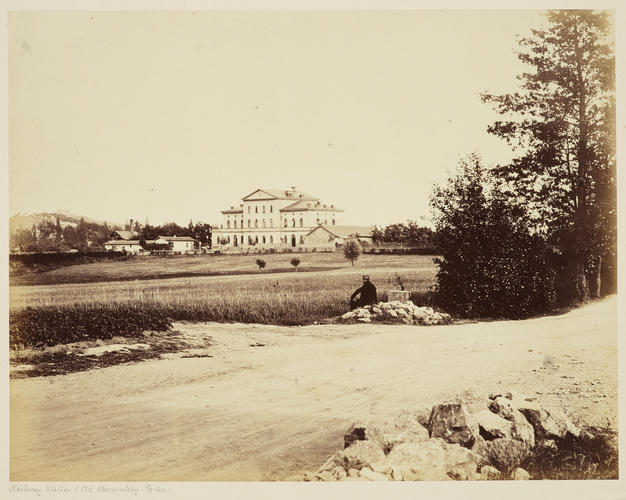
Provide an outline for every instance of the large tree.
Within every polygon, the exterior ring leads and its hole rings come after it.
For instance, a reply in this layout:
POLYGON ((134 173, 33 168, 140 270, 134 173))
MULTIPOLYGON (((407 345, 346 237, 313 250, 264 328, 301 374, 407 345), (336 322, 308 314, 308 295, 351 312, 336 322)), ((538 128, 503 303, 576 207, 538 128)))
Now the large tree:
POLYGON ((571 263, 570 277, 580 299, 598 294, 598 277, 602 260, 615 252, 616 231, 615 142, 615 79, 611 21, 608 12, 581 10, 561 10, 546 12, 546 26, 519 40, 518 58, 531 69, 519 75, 520 91, 503 95, 482 94, 483 101, 494 105, 494 109, 505 117, 488 128, 489 132, 504 139, 521 154, 512 163, 499 168, 500 175, 509 185, 511 198, 529 209, 533 215, 536 230, 541 231, 571 263))

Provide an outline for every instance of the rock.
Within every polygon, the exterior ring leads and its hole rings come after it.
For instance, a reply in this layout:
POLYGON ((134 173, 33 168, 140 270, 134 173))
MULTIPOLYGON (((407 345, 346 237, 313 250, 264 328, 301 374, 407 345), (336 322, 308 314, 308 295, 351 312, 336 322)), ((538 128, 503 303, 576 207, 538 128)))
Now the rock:
POLYGON ((432 410, 432 406, 422 405, 415 410, 416 419, 423 427, 427 428, 432 410))
POLYGON ((332 471, 338 467, 343 467, 343 458, 338 451, 336 452, 327 459, 327 460, 317 471, 318 474, 324 471, 332 471))
POLYGON ((537 444, 537 448, 548 449, 554 451, 558 451, 558 448, 555 441, 552 439, 541 439, 537 444))
POLYGON ((308 481, 306 482, 314 481, 318 481, 318 479, 317 475, 307 471, 303 475, 303 481, 308 481))
POLYGON ((403 477, 401 470, 397 467, 392 467, 391 474, 392 479, 395 481, 402 481, 404 480, 403 477))
POLYGON ((453 467, 448 471, 448 475, 451 479, 459 481, 477 480, 480 476, 476 471, 476 464, 472 462, 463 462, 465 463, 458 464, 453 467))
POLYGON ((344 436, 344 449, 348 447, 355 441, 360 440, 364 440, 368 439, 366 431, 370 424, 362 423, 353 423, 344 436))
POLYGON ((391 472, 391 467, 385 460, 384 462, 380 462, 372 463, 370 467, 375 472, 382 474, 386 474, 391 472))
POLYGON ((474 415, 475 418, 481 430, 481 435, 488 440, 492 440, 497 438, 510 437, 513 425, 511 422, 495 414, 489 410, 485 409, 474 415))
POLYGON ((489 462, 489 450, 487 446, 486 442, 483 437, 479 435, 476 440, 471 450, 474 454, 481 458, 477 462, 478 465, 487 465, 489 462))
POLYGON ((390 309, 386 311, 388 315, 394 318, 396 318, 398 317, 398 313, 394 310, 392 309, 390 309))
POLYGON ((470 417, 470 416, 465 410, 462 404, 451 404, 447 403, 434 406, 429 421, 428 428, 431 439, 439 437, 450 443, 457 443, 469 448, 474 444, 477 435, 479 435, 478 426, 470 417))
POLYGON ((374 306, 373 308, 372 306, 372 312, 377 315, 378 315, 382 314, 382 310, 378 307, 374 306))
POLYGON ((511 479, 514 480, 530 480, 531 478, 530 474, 524 469, 522 468, 517 467, 512 471, 511 475, 511 479))
POLYGON ((519 466, 524 460, 530 456, 531 452, 529 447, 523 442, 507 438, 499 438, 487 443, 489 454, 490 462, 500 470, 504 469, 509 470, 519 466))
POLYGON ((334 479, 338 481, 343 480, 347 475, 346 470, 342 467, 336 467, 332 472, 334 479))
POLYGON ((341 318, 342 320, 346 320, 352 318, 356 316, 356 313, 353 311, 349 311, 342 315, 341 318))
POLYGON ((467 462, 477 463, 479 458, 469 450, 458 445, 451 445, 440 439, 430 439, 419 443, 403 443, 396 446, 387 457, 387 463, 391 464, 392 474, 394 469, 399 469, 405 481, 426 481, 449 480, 448 472, 457 465, 467 462))
POLYGON ((371 323, 371 318, 367 317, 358 317, 357 320, 358 322, 365 323, 371 323))
POLYGON ((551 409, 550 411, 538 405, 526 405, 519 406, 519 411, 523 414, 533 427, 535 432, 535 436, 539 439, 565 438, 568 432, 579 437, 580 431, 569 419, 561 409, 551 409))
POLYGON ((358 477, 359 473, 359 470, 354 468, 350 468, 347 472, 347 476, 351 478, 354 478, 358 477))
POLYGON ((328 471, 324 471, 322 472, 317 474, 317 476, 320 480, 328 482, 329 481, 334 481, 335 479, 333 475, 328 471))
POLYGON ((351 468, 360 469, 365 466, 369 466, 373 463, 385 461, 385 455, 380 446, 369 440, 358 440, 353 442, 350 446, 341 452, 344 467, 347 471, 351 468))
POLYGON ((501 479, 501 474, 499 470, 494 467, 489 465, 486 465, 480 468, 480 480, 497 480, 501 479))
POLYGON ((367 467, 361 469, 359 475, 363 478, 372 481, 387 481, 390 479, 386 475, 373 471, 367 467))
POLYGON ((535 432, 533 427, 519 410, 515 410, 512 415, 512 420, 513 424, 511 432, 511 436, 512 438, 523 442, 531 448, 535 446, 535 432))

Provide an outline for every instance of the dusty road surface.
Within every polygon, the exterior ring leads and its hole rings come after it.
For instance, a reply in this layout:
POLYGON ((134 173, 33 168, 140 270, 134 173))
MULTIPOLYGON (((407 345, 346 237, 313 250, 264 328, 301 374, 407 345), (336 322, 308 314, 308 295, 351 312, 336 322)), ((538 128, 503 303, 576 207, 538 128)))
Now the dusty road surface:
POLYGON ((315 470, 342 442, 343 433, 356 418, 383 418, 421 404, 436 404, 470 387, 479 391, 514 390, 565 406, 587 424, 617 422, 617 298, 612 297, 562 315, 522 321, 478 323, 433 327, 378 325, 318 325, 288 328, 251 325, 175 324, 187 337, 211 337, 212 346, 193 354, 213 357, 181 357, 105 368, 59 376, 12 380, 10 384, 10 479, 14 481, 148 481, 282 480, 305 470, 315 470))

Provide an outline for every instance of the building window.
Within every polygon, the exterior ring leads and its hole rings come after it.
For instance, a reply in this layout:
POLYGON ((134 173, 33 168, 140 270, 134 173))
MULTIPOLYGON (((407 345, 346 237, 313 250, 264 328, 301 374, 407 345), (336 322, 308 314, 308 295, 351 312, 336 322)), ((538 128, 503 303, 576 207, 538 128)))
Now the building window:
POLYGON ((303 228, 304 223, 303 225, 303 218, 300 218, 299 223, 301 228, 302 226, 303 228))
POLYGON ((270 219, 270 227, 273 227, 273 219, 270 219))
POLYGON ((258 226, 258 219, 255 219, 254 226, 256 229, 258 226))
POLYGON ((304 235, 300 235, 300 244, 304 244, 304 235))
POLYGON ((333 217, 332 221, 332 225, 335 225, 335 220, 333 217))
POLYGON ((255 213, 258 213, 258 206, 255 206, 255 213))
POLYGON ((273 244, 273 237, 271 234, 269 238, 270 244, 273 244))
POLYGON ((237 226, 237 222, 235 219, 234 223, 234 227, 236 230, 237 226))
POLYGON ((262 227, 265 228, 266 226, 266 221, 264 218, 262 221, 262 227))
POLYGON ((255 237, 255 244, 258 244, 259 240, 259 238, 257 234, 255 237))
POLYGON ((288 226, 288 222, 287 219, 284 219, 284 227, 287 227, 288 226))
POLYGON ((251 209, 251 207, 250 206, 246 207, 248 208, 248 213, 250 213, 251 209))
POLYGON ((262 212, 264 213, 266 212, 266 208, 264 204, 262 207, 262 212))
POLYGON ((274 206, 270 205, 270 213, 273 213, 273 207, 274 206))
POLYGON ((328 223, 326 218, 324 221, 324 225, 327 225, 328 223))
POLYGON ((230 222, 231 221, 227 220, 227 228, 230 228, 230 222))
POLYGON ((296 222, 295 219, 296 218, 292 219, 292 227, 295 227, 296 226, 296 222))
POLYGON ((248 228, 252 227, 251 226, 251 219, 248 219, 248 228))
POLYGON ((320 220, 318 217, 316 220, 316 224, 319 225, 320 224, 320 220))
POLYGON ((266 237, 264 236, 262 236, 262 243, 265 244, 266 242, 266 237))

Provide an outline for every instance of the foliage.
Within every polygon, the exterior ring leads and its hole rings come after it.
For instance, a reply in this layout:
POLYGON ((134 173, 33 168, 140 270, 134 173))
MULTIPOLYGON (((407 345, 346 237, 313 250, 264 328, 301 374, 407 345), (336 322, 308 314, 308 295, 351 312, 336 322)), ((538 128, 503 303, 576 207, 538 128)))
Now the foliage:
POLYGON ((420 226, 414 221, 408 220, 406 224, 402 223, 397 223, 391 224, 383 228, 375 227, 372 233, 372 241, 378 245, 385 243, 397 244, 401 246, 405 246, 422 249, 434 249, 433 231, 429 228, 420 226))
POLYGON ((465 317, 500 317, 519 318, 549 310, 554 304, 556 299, 553 288, 554 274, 547 263, 549 252, 542 239, 528 231, 528 216, 519 206, 510 204, 490 175, 482 167, 479 155, 474 154, 460 161, 459 170, 444 186, 436 186, 431 201, 434 212, 437 245, 442 257, 435 260, 439 267, 437 274, 438 286, 437 302, 450 313, 465 317))
POLYGON ((301 262, 301 259, 297 257, 295 257, 290 260, 290 264, 294 267, 296 271, 298 267, 301 262))
POLYGON ((355 239, 351 239, 346 241, 343 248, 344 257, 348 260, 350 260, 353 267, 355 262, 359 257, 362 253, 362 248, 360 243, 355 239))
POLYGON ((139 336, 144 330, 164 330, 171 326, 166 313, 158 306, 123 304, 106 305, 96 304, 76 304, 72 305, 40 307, 34 308, 28 307, 22 310, 9 312, 9 343, 11 347, 22 346, 48 346, 85 340, 106 339, 116 336, 139 336))
POLYGON ((556 479, 571 480, 594 479, 618 479, 619 469, 618 465, 617 434, 613 428, 607 427, 588 427, 577 437, 570 434, 558 443, 558 449, 542 448, 535 448, 533 453, 521 466, 530 473, 533 479, 556 479))
POLYGON ((259 268, 259 271, 266 267, 266 261, 260 258, 256 260, 256 264, 259 268))
POLYGON ((531 35, 520 39, 518 58, 531 68, 518 77, 521 83, 519 92, 501 95, 483 94, 483 101, 491 103, 504 118, 488 128, 489 132, 505 140, 522 154, 509 165, 500 166, 498 174, 508 183, 510 198, 530 209, 535 227, 543 232, 554 246, 573 263, 569 279, 579 299, 599 294, 598 276, 603 261, 616 254, 615 64, 611 41, 611 25, 608 12, 584 10, 560 10, 547 12, 547 28, 533 30, 531 35))

